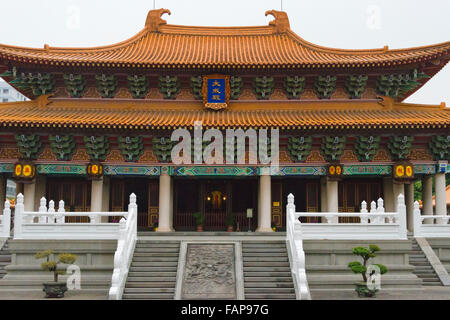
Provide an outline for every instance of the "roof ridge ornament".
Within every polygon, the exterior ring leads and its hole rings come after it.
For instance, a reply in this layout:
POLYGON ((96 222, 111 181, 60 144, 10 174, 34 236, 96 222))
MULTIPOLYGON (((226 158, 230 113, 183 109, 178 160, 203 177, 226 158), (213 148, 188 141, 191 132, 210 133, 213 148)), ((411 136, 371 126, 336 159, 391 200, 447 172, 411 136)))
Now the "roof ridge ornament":
POLYGON ((171 11, 167 9, 161 8, 162 9, 150 10, 147 16, 146 22, 145 26, 149 28, 151 32, 159 32, 159 26, 167 24, 167 21, 162 19, 162 15, 168 13, 166 14, 171 15, 171 11))
POLYGON ((269 22, 269 25, 274 27, 275 31, 275 33, 282 33, 287 32, 290 28, 290 24, 288 16, 286 12, 282 11, 273 10, 269 10, 265 12, 265 16, 271 15, 276 19, 269 22))

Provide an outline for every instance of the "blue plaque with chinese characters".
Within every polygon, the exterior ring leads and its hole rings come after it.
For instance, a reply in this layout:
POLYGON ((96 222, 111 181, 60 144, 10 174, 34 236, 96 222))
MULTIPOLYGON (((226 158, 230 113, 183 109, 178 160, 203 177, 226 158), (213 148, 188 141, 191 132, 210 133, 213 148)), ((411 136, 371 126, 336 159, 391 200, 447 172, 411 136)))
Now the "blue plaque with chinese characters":
POLYGON ((221 75, 212 75, 208 76, 205 76, 203 80, 203 99, 205 107, 216 110, 222 109, 228 106, 230 96, 230 92, 229 77, 221 75))

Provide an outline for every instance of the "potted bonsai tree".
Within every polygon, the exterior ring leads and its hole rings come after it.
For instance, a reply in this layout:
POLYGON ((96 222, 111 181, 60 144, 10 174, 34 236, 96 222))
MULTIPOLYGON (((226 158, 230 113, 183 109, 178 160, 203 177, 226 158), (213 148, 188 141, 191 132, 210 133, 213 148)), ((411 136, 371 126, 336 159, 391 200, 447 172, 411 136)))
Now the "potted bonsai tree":
POLYGON ((195 212, 193 216, 194 216, 196 223, 197 227, 197 231, 199 232, 203 232, 203 224, 205 220, 206 216, 200 212, 195 212))
POLYGON ((234 215, 231 213, 227 215, 226 220, 226 224, 228 228, 227 230, 228 232, 232 232, 233 231, 234 223, 234 215))
MULTIPOLYGON (((367 264, 369 259, 377 257, 375 253, 381 250, 378 246, 371 244, 369 248, 361 247, 356 247, 352 249, 353 254, 362 257, 363 263, 357 261, 349 262, 348 267, 356 274, 361 274, 362 276, 363 282, 355 283, 355 290, 358 294, 359 297, 375 297, 377 290, 376 288, 372 289, 367 286, 367 282, 368 276, 372 276, 375 271, 374 270, 371 274, 367 274, 367 264)), ((381 264, 372 264, 379 268, 380 274, 384 274, 388 272, 387 267, 381 264)))
POLYGON ((58 255, 58 261, 50 260, 50 256, 53 254, 53 250, 47 250, 36 253, 35 258, 38 259, 46 259, 46 261, 41 264, 41 268, 45 271, 53 272, 54 282, 49 282, 43 283, 44 288, 43 290, 46 294, 45 298, 60 298, 64 297, 64 293, 68 290, 65 282, 58 282, 58 276, 66 273, 66 271, 58 268, 58 264, 72 264, 76 261, 77 257, 76 255, 67 253, 62 253, 58 255))

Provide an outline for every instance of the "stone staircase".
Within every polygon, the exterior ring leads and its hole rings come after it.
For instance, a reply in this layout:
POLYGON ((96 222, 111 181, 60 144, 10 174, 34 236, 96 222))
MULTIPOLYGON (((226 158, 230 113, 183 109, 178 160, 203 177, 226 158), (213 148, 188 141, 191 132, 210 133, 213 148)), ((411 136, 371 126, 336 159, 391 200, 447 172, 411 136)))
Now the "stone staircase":
POLYGON ((1 279, 5 276, 7 272, 6 273, 5 267, 10 264, 11 264, 11 255, 8 249, 8 242, 7 240, 3 247, 0 251, 0 279, 1 279))
POLYGON ((242 241, 242 252, 244 279, 244 287, 245 299, 250 299, 254 300, 263 299, 296 299, 295 291, 288 258, 288 254, 285 241, 242 241))
POLYGON ((442 285, 439 278, 415 239, 411 234, 408 234, 408 238, 412 241, 412 250, 409 255, 409 263, 415 267, 415 269, 413 273, 423 281, 422 284, 424 286, 440 286, 442 285))
POLYGON ((160 240, 137 240, 136 247, 124 291, 122 299, 138 299, 153 300, 174 299, 178 261, 180 245, 180 241, 160 240))

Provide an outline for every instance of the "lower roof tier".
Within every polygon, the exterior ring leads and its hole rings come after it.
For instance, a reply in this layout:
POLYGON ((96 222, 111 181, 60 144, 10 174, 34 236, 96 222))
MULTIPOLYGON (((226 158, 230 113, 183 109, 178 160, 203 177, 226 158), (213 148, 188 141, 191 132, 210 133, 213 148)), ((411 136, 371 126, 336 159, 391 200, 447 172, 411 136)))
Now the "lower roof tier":
POLYGON ((422 105, 398 103, 389 98, 374 100, 314 102, 233 102, 226 110, 216 111, 204 109, 198 102, 109 100, 103 99, 52 99, 47 96, 43 96, 37 100, 31 101, 0 104, 0 126, 7 127, 37 128, 42 127, 63 128, 133 130, 192 128, 196 121, 201 121, 204 127, 227 128, 261 128, 274 127, 282 129, 320 130, 327 129, 361 129, 432 128, 445 129, 450 127, 450 109, 442 105, 422 105))

